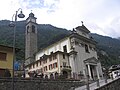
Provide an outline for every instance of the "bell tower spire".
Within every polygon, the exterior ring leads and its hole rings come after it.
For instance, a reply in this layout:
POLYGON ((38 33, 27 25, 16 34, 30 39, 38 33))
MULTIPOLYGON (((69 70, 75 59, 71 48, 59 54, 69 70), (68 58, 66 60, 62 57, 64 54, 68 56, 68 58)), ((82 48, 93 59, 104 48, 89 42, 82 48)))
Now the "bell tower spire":
POLYGON ((32 12, 28 15, 30 16, 26 19, 26 24, 25 39, 26 39, 25 42, 25 61, 26 59, 25 64, 26 65, 27 65, 35 61, 35 56, 34 55, 37 51, 37 26, 36 19, 37 19, 32 12))

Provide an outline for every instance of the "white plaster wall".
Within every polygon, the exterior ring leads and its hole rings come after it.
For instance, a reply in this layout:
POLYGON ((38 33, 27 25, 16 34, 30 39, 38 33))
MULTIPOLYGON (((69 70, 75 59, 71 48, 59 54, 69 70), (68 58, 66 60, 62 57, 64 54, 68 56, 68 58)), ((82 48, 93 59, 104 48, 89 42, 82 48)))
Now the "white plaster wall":
POLYGON ((70 47, 71 47, 70 43, 69 38, 66 38, 62 40, 56 43, 55 43, 52 45, 48 47, 43 50, 38 52, 37 54, 36 52, 36 58, 35 56, 36 60, 40 60, 38 59, 45 54, 48 55, 52 52, 54 53, 54 52, 58 51, 62 51, 63 53, 63 46, 65 46, 66 44, 68 53, 70 52, 70 47))
POLYGON ((72 73, 77 71, 76 70, 76 69, 74 57, 75 56, 71 55, 69 57, 70 64, 72 71, 72 73))
MULTIPOLYGON (((89 53, 86 53, 85 51, 85 47, 78 44, 79 45, 75 45, 75 51, 79 52, 77 54, 77 61, 79 61, 75 64, 78 66, 77 69, 78 67, 77 72, 84 71, 84 66, 85 68, 84 63, 83 61, 87 59, 92 57, 96 57, 97 59, 97 54, 95 50, 93 51, 89 49, 89 53)), ((85 44, 90 45, 88 43, 85 44)))
MULTIPOLYGON (((26 70, 28 70, 28 72, 32 71, 36 71, 38 69, 45 68, 43 67, 47 66, 47 71, 43 71, 43 73, 49 75, 51 73, 52 73, 56 72, 61 73, 61 67, 59 66, 63 66, 63 62, 66 62, 66 66, 69 66, 69 60, 67 54, 65 54, 65 59, 63 59, 63 53, 58 53, 56 57, 58 58, 54 60, 52 58, 52 61, 49 61, 49 57, 47 60, 47 63, 43 63, 43 61, 41 61, 41 66, 39 62, 37 67, 36 65, 37 65, 36 63, 33 69, 33 64, 31 69, 30 70, 27 66, 26 70), (49 70, 49 65, 55 63, 57 62, 57 66, 59 67, 56 68, 52 68, 54 69, 49 70)), ((26 77, 28 77, 30 76, 26 74, 26 77)))
MULTIPOLYGON (((49 61, 49 59, 47 59, 47 63, 43 64, 43 61, 41 62, 41 66, 40 63, 38 63, 38 66, 36 66, 36 63, 33 69, 33 65, 32 65, 32 68, 30 69, 27 67, 26 70, 28 70, 29 73, 30 71, 35 71, 42 68, 43 69, 45 66, 47 66, 47 71, 43 71, 44 74, 47 74, 47 75, 50 74, 51 72, 58 72, 58 69, 59 67, 56 68, 53 68, 53 69, 49 70, 49 65, 57 62, 57 64, 58 64, 58 59, 56 59, 51 61, 49 61)), ((28 74, 26 74, 26 77, 29 77, 29 75, 28 74)), ((57 55, 58 56, 58 55, 57 55)), ((58 66, 58 65, 57 65, 58 66)))
POLYGON ((59 70, 59 73, 61 73, 61 67, 59 66, 63 66, 63 62, 66 62, 66 66, 70 66, 69 61, 69 59, 67 55, 65 55, 65 59, 63 59, 63 54, 58 54, 58 64, 59 68, 58 66, 59 70))

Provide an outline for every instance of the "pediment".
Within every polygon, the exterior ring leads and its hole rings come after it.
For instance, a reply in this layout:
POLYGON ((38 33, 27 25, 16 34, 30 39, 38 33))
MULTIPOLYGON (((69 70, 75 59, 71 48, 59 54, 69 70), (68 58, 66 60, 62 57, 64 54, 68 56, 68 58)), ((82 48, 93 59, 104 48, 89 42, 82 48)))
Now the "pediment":
POLYGON ((89 58, 85 60, 84 59, 84 63, 90 63, 97 64, 99 62, 98 59, 94 58, 96 57, 92 57, 90 58, 89 58))

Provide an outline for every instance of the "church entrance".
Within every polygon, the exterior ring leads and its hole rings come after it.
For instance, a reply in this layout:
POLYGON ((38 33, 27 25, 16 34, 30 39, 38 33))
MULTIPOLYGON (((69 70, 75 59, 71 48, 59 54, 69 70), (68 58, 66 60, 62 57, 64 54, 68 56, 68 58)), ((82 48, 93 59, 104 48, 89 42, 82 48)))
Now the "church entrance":
POLYGON ((96 65, 90 65, 91 75, 92 79, 95 80, 97 79, 97 76, 96 65))

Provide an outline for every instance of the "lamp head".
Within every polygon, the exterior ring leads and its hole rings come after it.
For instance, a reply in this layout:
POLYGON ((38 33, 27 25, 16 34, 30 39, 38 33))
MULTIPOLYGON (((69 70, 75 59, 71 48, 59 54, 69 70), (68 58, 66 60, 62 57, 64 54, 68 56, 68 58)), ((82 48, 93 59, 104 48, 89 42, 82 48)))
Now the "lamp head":
POLYGON ((15 24, 12 20, 9 24, 10 27, 15 27, 15 24))
POLYGON ((21 10, 19 15, 18 13, 18 17, 20 18, 24 18, 25 16, 22 12, 21 10))

